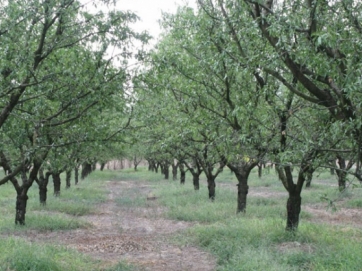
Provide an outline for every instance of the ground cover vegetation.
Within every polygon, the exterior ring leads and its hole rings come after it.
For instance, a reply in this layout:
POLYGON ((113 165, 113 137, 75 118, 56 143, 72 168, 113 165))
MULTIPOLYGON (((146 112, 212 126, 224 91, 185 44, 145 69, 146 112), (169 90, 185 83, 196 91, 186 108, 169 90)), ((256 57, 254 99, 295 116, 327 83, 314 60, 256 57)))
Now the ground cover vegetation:
MULTIPOLYGON (((11 195, 13 189, 9 184, 4 186, 0 193, 1 203, 1 218, 0 227, 1 243, 0 270, 68 270, 80 271, 83 270, 105 270, 109 271, 126 270, 138 270, 129 265, 120 261, 115 265, 105 265, 102 261, 93 259, 89 256, 69 248, 64 244, 59 244, 54 238, 47 238, 47 240, 38 240, 38 233, 60 233, 80 229, 91 229, 92 225, 81 218, 86 215, 97 213, 97 206, 106 200, 107 192, 104 187, 105 182, 118 175, 110 172, 102 172, 102 175, 95 173, 84 181, 79 183, 76 188, 65 190, 60 197, 53 198, 46 206, 39 205, 37 198, 38 191, 37 187, 33 186, 29 189, 29 199, 28 210, 31 214, 27 220, 26 226, 14 225, 13 220, 14 199, 11 195)), ((53 184, 48 185, 52 188, 53 184)))
MULTIPOLYGON (((357 196, 362 179, 361 64, 362 4, 355 1, 304 1, 198 0, 196 9, 181 5, 176 14, 164 14, 160 22, 164 31, 156 46, 145 54, 142 48, 133 49, 133 44, 146 44, 149 38, 147 33, 135 33, 130 25, 138 19, 134 13, 113 10, 91 12, 88 6, 74 0, 54 1, 0 1, 0 141, 0 164, 4 173, 0 179, 1 204, 5 206, 15 198, 15 224, 24 225, 27 208, 34 210, 24 229, 59 230, 88 226, 76 217, 90 214, 95 206, 105 200, 102 185, 78 190, 70 187, 88 176, 99 166, 103 171, 106 161, 120 157, 132 160, 136 174, 142 158, 148 161, 149 171, 161 172, 166 180, 179 180, 185 187, 169 181, 167 188, 158 188, 159 202, 168 206, 171 218, 201 223, 189 231, 190 241, 204 246, 218 257, 221 270, 250 269, 282 266, 286 270, 302 268, 320 270, 353 270, 359 262, 356 255, 359 250, 353 241, 360 239, 360 233, 354 226, 330 225, 317 226, 305 209, 324 200, 332 210, 338 200, 343 199, 343 208, 359 208, 362 204, 357 196), (144 64, 139 70, 130 70, 128 65, 130 57, 136 57, 144 64), (327 184, 319 177, 334 173, 335 187, 327 184), (55 199, 48 203, 48 187, 51 180, 55 199), (287 198, 266 197, 265 193, 279 193, 287 198), (261 182, 269 169, 272 181, 261 182), (61 178, 65 179, 67 191, 61 191, 61 178), (57 212, 57 216, 43 215, 45 211, 57 212), (244 240, 249 240, 250 246, 244 251, 244 240), (289 254, 279 253, 285 248, 292 250, 289 254), (256 258, 254 262, 245 262, 247 257, 256 258), (233 178, 234 186, 223 180, 233 178), (284 219, 285 227, 280 226, 280 216, 284 219), (39 199, 28 204, 29 197, 39 199), (338 238, 347 242, 336 245, 338 238), (333 257, 324 257, 337 250, 333 257), (223 237, 231 242, 223 243, 223 237), (262 261, 262 256, 271 262, 262 261)), ((117 199, 117 205, 143 206, 146 200, 137 198, 137 189, 132 189, 123 199, 117 199)), ((11 213, 7 207, 1 210, 4 216, 0 230, 12 232, 11 213)), ((158 183, 159 179, 141 171, 132 178, 158 183)), ((110 1, 95 1, 94 4, 111 5, 110 1)), ((11 247, 19 241, 9 239, 11 247)), ((22 269, 12 264, 9 268, 22 269)))
MULTIPOLYGON (((329 171, 324 170, 315 172, 314 185, 310 188, 303 190, 303 205, 307 208, 301 211, 302 224, 298 227, 298 232, 290 233, 284 231, 282 226, 288 214, 283 204, 288 196, 278 178, 277 172, 273 170, 259 178, 257 169, 251 171, 250 180, 250 194, 248 202, 248 211, 244 214, 235 215, 235 203, 237 196, 234 191, 237 180, 230 171, 225 171, 219 176, 218 187, 218 201, 210 202, 205 195, 207 191, 206 175, 201 176, 200 191, 196 193, 193 189, 191 174, 187 174, 186 183, 182 187, 178 182, 162 181, 158 183, 154 181, 154 192, 161 204, 167 206, 167 216, 174 219, 195 222, 195 226, 175 237, 175 242, 185 245, 195 244, 205 248, 217 257, 218 270, 358 270, 361 263, 359 241, 361 237, 360 223, 347 218, 343 214, 353 210, 361 212, 353 203, 361 197, 361 187, 350 187, 341 194, 336 183, 337 176, 331 176, 329 171), (330 206, 326 198, 332 200, 334 205, 330 206)), ((294 172, 295 178, 298 173, 294 172)))
POLYGON ((191 223, 191 227, 167 236, 168 241, 186 250, 191 246, 198 246, 212 254, 216 261, 217 270, 293 270, 358 270, 361 263, 360 257, 361 249, 359 245, 362 234, 360 227, 362 222, 359 205, 362 191, 360 187, 349 186, 342 194, 338 189, 337 176, 332 174, 327 170, 316 170, 311 188, 302 190, 303 204, 300 225, 297 232, 285 232, 283 225, 287 216, 285 205, 288 194, 279 180, 275 169, 263 170, 263 175, 260 179, 257 168, 251 171, 249 183, 248 212, 236 215, 235 204, 237 197, 235 186, 237 179, 229 169, 219 174, 217 183, 218 189, 217 197, 213 202, 208 199, 207 176, 201 173, 199 190, 195 192, 191 173, 186 173, 185 183, 181 185, 178 181, 165 180, 163 174, 150 171, 146 168, 141 167, 136 171, 132 168, 119 171, 97 171, 73 188, 67 190, 54 200, 57 204, 53 206, 48 204, 46 209, 40 209, 35 196, 38 192, 35 186, 29 190, 30 199, 28 209, 33 214, 28 217, 26 227, 12 224, 13 198, 8 196, 12 188, 8 184, 9 190, 1 192, 2 220, 0 229, 2 241, 0 249, 2 258, 3 270, 11 269, 18 270, 43 268, 41 270, 138 270, 136 265, 132 267, 122 263, 112 266, 106 265, 87 256, 50 240, 38 240, 37 232, 59 234, 65 231, 84 230, 92 230, 92 226, 81 217, 97 212, 97 208, 101 202, 106 201, 104 183, 115 182, 124 183, 131 182, 133 186, 125 186, 115 200, 117 208, 127 208, 135 215, 140 212, 140 208, 146 208, 152 219, 166 218, 191 223), (83 208, 84 204, 89 207, 88 212, 73 213, 73 209, 83 208), (151 191, 144 195, 141 190, 146 183, 151 191), (155 212, 153 208, 163 208, 163 213, 155 212), (150 201, 145 198, 151 195, 156 198, 150 201), (33 235, 31 243, 27 240, 33 235))

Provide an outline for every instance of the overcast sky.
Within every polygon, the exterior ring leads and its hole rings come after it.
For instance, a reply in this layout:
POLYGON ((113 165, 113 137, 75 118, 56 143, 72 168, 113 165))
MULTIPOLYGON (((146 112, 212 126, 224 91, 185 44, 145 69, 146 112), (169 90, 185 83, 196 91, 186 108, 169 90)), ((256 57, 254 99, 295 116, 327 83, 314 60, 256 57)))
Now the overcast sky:
MULTIPOLYGON (((191 7, 196 8, 196 0, 115 0, 117 6, 110 5, 107 7, 104 5, 102 5, 100 0, 80 0, 86 10, 93 12, 96 12, 100 10, 106 11, 110 9, 116 8, 118 10, 125 11, 129 10, 137 14, 140 19, 138 22, 132 25, 133 29, 138 32, 148 31, 154 39, 150 41, 148 46, 152 47, 156 44, 159 35, 161 31, 158 21, 161 17, 162 12, 176 13, 178 6, 183 6, 187 5, 191 7)), ((109 53, 112 54, 116 52, 112 49, 109 53)), ((130 60, 130 63, 134 64, 132 60, 130 60)), ((133 43, 137 46, 137 42, 133 43)), ((112 0, 109 2, 113 2, 112 0)))
POLYGON ((157 38, 160 33, 160 29, 157 21, 161 18, 161 11, 175 13, 178 5, 184 5, 188 3, 189 6, 196 7, 196 0, 117 0, 117 7, 121 10, 130 10, 136 13, 142 20, 136 24, 134 28, 138 31, 147 30, 153 37, 157 38))

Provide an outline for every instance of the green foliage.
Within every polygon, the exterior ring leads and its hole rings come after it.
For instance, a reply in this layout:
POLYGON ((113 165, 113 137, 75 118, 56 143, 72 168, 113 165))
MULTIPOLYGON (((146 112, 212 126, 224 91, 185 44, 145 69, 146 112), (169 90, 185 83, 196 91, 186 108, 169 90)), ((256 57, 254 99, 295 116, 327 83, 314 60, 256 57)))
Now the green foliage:
MULTIPOLYGON (((132 12, 115 10, 110 7, 110 3, 99 2, 108 6, 102 11, 88 13, 87 8, 90 3, 82 5, 77 1, 51 1, 31 1, 3 2, 0 9, 0 57, 5 60, 0 63, 0 103, 3 110, 0 115, 1 166, 14 174, 11 178, 1 178, 0 185, 4 184, 10 180, 18 192, 22 190, 26 191, 34 183, 36 178, 43 180, 38 174, 40 169, 45 174, 57 173, 72 169, 85 161, 93 163, 99 159, 102 162, 112 158, 122 150, 121 140, 125 137, 123 131, 129 124, 131 110, 129 106, 130 100, 126 94, 126 84, 132 72, 128 68, 128 59, 132 57, 132 41, 138 40, 142 46, 149 38, 146 32, 139 34, 130 27, 139 18, 132 12), (108 54, 110 49, 123 53, 108 54), (29 174, 25 169, 31 169, 29 174)), ((60 211, 65 209, 72 214, 84 214, 89 212, 86 206, 73 208, 70 201, 67 206, 55 206, 51 207, 60 211)))

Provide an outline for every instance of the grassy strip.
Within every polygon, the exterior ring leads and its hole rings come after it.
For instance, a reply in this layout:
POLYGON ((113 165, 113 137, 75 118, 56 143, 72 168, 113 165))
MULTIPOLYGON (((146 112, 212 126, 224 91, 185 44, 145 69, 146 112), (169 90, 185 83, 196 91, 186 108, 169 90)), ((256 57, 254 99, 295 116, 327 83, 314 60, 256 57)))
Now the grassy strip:
POLYGON ((46 212, 41 212, 41 213, 29 215, 26 219, 26 226, 19 226, 14 224, 14 220, 13 215, 3 218, 0 222, 0 233, 4 233, 9 234, 13 232, 18 232, 30 230, 45 231, 49 231, 70 230, 90 226, 85 222, 76 218, 67 216, 63 214, 54 214, 46 212))
MULTIPOLYGON (((2 185, 0 191, 0 233, 4 234, 31 229, 40 231, 47 230, 58 231, 88 226, 77 217, 85 214, 92 213, 97 205, 106 199, 105 187, 106 181, 128 180, 139 181, 147 181, 155 187, 154 193, 158 198, 157 202, 167 207, 169 218, 196 222, 196 226, 179 236, 179 243, 198 245, 211 252, 217 260, 219 270, 360 270, 362 263, 361 230, 350 226, 333 226, 326 223, 312 224, 312 215, 302 209, 300 228, 296 234, 292 234, 284 232, 285 220, 285 205, 287 194, 272 171, 259 180, 254 172, 251 177, 249 192, 264 192, 248 197, 247 214, 236 215, 236 180, 227 170, 217 179, 217 194, 215 202, 210 202, 207 198, 207 190, 204 176, 201 177, 201 191, 194 192, 189 175, 185 186, 180 186, 177 181, 163 181, 161 176, 142 169, 136 173, 132 170, 96 172, 77 186, 67 190, 63 190, 59 198, 49 197, 47 207, 39 206, 36 184, 31 190, 25 227, 13 227, 15 199, 15 192, 11 185, 2 185), (270 193, 267 197, 262 193, 270 193)), ((0 270, 101 270, 100 263, 93 261, 74 251, 57 246, 32 244, 21 239, 3 238, 0 244, 0 270)), ((327 207, 325 199, 336 199, 340 207, 359 208, 362 191, 359 187, 340 194, 334 185, 336 181, 322 171, 312 184, 312 188, 303 190, 303 204, 323 204, 327 207)), ((115 200, 121 206, 144 206, 144 200, 137 197, 137 185, 120 193, 120 198, 115 200)), ((107 271, 136 270, 131 266, 121 263, 107 271)), ((49 191, 53 188, 50 183, 49 191)))
POLYGON ((106 269, 100 261, 96 261, 76 251, 58 245, 31 243, 21 237, 13 238, 8 236, 15 233, 33 233, 44 231, 60 231, 69 230, 90 226, 79 217, 87 214, 94 213, 97 205, 103 202, 107 199, 107 191, 106 187, 107 181, 119 179, 119 172, 106 171, 102 172, 96 171, 90 175, 87 179, 82 181, 76 186, 72 185, 70 189, 62 189, 60 197, 54 197, 52 194, 53 184, 49 181, 48 190, 48 198, 46 206, 40 206, 38 196, 38 187, 36 183, 30 189, 28 194, 29 198, 25 226, 18 226, 14 225, 16 192, 10 183, 0 186, 0 235, 2 235, 0 245, 0 271, 16 270, 43 271, 86 271, 90 270, 115 271, 125 271, 138 270, 133 266, 121 262, 115 266, 106 269))
POLYGON ((0 242, 0 261, 0 270, 19 270, 40 271, 38 270, 47 271, 64 271, 62 270, 73 271, 92 270, 94 265, 97 263, 72 250, 54 246, 33 244, 22 240, 12 238, 8 238, 0 242))
POLYGON ((10 238, 1 239, 0 245, 0 249, 3 253, 0 254, 0 271, 17 270, 21 271, 25 270, 30 271, 85 271, 93 270, 114 271, 129 271, 136 270, 135 267, 122 262, 113 267, 107 269, 101 268, 102 263, 91 259, 74 250, 65 248, 60 246, 33 244, 20 239, 10 238))
MULTIPOLYGON (((191 244, 200 246, 212 253, 217 258, 218 270, 279 270, 361 270, 362 262, 362 247, 359 243, 362 239, 362 230, 349 225, 347 221, 345 226, 331 225, 327 223, 313 223, 313 215, 303 210, 303 205, 307 204, 328 206, 325 198, 335 200, 339 207, 360 207, 362 188, 351 189, 341 195, 335 185, 336 180, 331 178, 328 173, 320 172, 312 183, 312 188, 305 189, 302 194, 303 201, 300 226, 297 232, 293 234, 285 232, 286 215, 285 206, 287 195, 274 173, 270 172, 260 180, 254 171, 250 181, 250 191, 261 192, 248 197, 247 210, 245 214, 236 215, 236 190, 233 186, 236 182, 225 171, 217 181, 217 193, 215 202, 210 202, 207 198, 207 187, 203 179, 200 191, 194 191, 189 178, 184 186, 171 181, 164 181, 154 182, 155 193, 159 198, 159 203, 167 207, 168 211, 167 216, 174 219, 197 222, 196 226, 183 233, 176 240, 183 245, 191 244)), ((162 176, 158 175, 161 181, 162 176)))

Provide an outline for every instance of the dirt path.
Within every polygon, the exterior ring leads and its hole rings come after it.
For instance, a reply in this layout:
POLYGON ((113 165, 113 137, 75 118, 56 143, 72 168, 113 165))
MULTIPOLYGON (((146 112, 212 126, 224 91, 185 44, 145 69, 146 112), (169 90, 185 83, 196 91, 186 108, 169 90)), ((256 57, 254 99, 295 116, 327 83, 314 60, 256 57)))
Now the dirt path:
POLYGON ((123 207, 116 203, 115 199, 121 197, 123 192, 129 189, 137 189, 137 196, 146 198, 151 191, 150 187, 139 182, 125 181, 110 181, 106 183, 109 192, 107 201, 99 205, 95 213, 91 215, 81 217, 92 225, 86 229, 79 229, 70 231, 42 232, 27 232, 25 237, 33 241, 51 241, 75 249, 92 257, 103 261, 106 268, 123 260, 138 266, 141 270, 170 271, 210 271, 215 270, 216 264, 211 255, 195 247, 180 247, 171 243, 170 239, 177 231, 189 228, 193 224, 180 221, 175 221, 162 218, 161 214, 164 210, 158 206, 156 200, 147 201, 147 207, 137 207, 131 206, 123 207))

